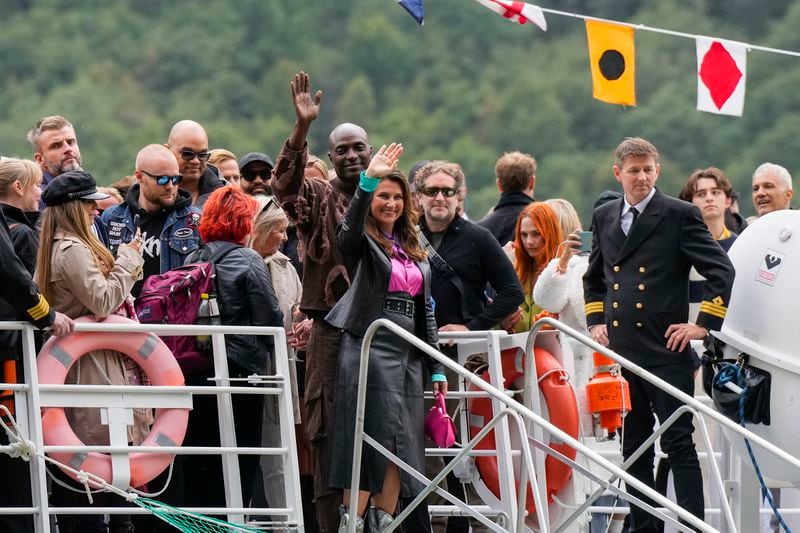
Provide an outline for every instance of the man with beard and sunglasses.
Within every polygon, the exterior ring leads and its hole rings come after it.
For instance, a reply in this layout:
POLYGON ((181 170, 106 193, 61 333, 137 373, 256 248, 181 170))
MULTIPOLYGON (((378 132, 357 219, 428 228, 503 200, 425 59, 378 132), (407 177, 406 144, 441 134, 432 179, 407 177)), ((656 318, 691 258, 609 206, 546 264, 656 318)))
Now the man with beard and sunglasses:
MULTIPOLYGON (((272 183, 272 172, 275 164, 269 155, 257 152, 251 152, 244 155, 239 161, 240 181, 239 185, 243 191, 252 196, 273 196, 272 183)), ((287 239, 280 247, 280 251, 290 259, 299 276, 303 276, 303 265, 300 259, 298 249, 299 240, 296 226, 291 221, 286 231, 287 239)))
POLYGON ((274 164, 269 155, 257 152, 251 152, 244 155, 239 161, 240 181, 240 187, 248 194, 252 196, 261 195, 268 196, 272 195, 271 177, 274 164))
POLYGON ((174 125, 170 131, 166 147, 170 149, 179 164, 179 174, 184 177, 180 188, 190 193, 192 204, 201 209, 207 198, 214 190, 226 186, 226 182, 220 178, 218 169, 212 165, 207 164, 210 156, 208 136, 203 126, 193 120, 181 120, 174 125))
POLYGON ((190 193, 178 187, 182 184, 182 176, 179 172, 179 165, 171 151, 162 145, 152 144, 141 149, 136 158, 134 174, 136 181, 129 190, 123 203, 108 209, 102 214, 102 221, 108 230, 112 252, 116 253, 119 244, 129 242, 139 227, 143 240, 142 252, 144 259, 143 278, 135 284, 131 292, 134 297, 138 297, 145 279, 154 274, 160 274, 182 265, 185 258, 199 247, 200 239, 198 229, 201 210, 191 204, 190 193))

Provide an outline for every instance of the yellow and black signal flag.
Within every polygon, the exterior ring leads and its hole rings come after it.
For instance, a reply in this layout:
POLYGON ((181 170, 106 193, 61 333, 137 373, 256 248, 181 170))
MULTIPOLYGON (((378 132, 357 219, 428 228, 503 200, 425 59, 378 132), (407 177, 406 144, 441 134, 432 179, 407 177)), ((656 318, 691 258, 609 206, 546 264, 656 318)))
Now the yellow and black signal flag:
POLYGON ((593 20, 586 20, 586 28, 593 87, 593 97, 604 102, 615 104, 636 106, 635 92, 635 61, 634 28, 627 26, 602 22, 593 20))

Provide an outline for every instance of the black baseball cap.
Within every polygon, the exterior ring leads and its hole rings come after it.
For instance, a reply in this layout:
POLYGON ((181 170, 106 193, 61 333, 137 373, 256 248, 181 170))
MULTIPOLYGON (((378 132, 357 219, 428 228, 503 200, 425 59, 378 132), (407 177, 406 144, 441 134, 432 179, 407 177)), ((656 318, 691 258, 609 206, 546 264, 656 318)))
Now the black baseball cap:
POLYGON ((90 173, 83 171, 70 171, 62 174, 53 179, 47 186, 41 197, 46 206, 53 206, 62 204, 76 200, 100 200, 108 198, 108 194, 97 192, 96 181, 90 173))
POLYGON ((244 155, 239 161, 239 168, 241 172, 248 164, 255 162, 260 162, 264 163, 270 167, 270 169, 274 168, 274 163, 270 156, 266 154, 262 153, 255 152, 251 152, 244 155))

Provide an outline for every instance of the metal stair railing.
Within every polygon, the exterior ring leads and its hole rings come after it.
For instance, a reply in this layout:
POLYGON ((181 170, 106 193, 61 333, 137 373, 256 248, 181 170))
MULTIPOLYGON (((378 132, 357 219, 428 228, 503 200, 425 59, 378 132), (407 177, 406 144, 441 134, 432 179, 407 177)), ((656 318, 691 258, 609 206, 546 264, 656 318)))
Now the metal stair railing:
MULTIPOLYGON (((361 455, 364 441, 371 445, 375 444, 364 431, 364 424, 369 355, 372 339, 379 328, 386 328, 407 342, 486 393, 496 402, 500 403, 519 417, 542 428, 615 476, 641 492, 643 496, 649 498, 697 530, 716 533, 715 529, 643 483, 581 442, 555 426, 527 407, 451 360, 440 352, 387 319, 377 319, 367 329, 362 343, 358 385, 351 485, 350 509, 357 509, 359 483, 361 471, 361 455)), ((552 319, 542 319, 532 328, 526 354, 531 353, 534 338, 542 324, 548 323, 580 340, 585 339, 593 344, 586 344, 593 348, 597 344, 575 331, 552 319)), ((514 531, 523 531, 525 509, 517 506, 517 501, 525 502, 528 482, 520 483, 520 489, 511 508, 514 512, 510 518, 515 527, 514 531)), ((649 504, 625 493, 628 500, 682 530, 692 531, 671 516, 649 504)), ((532 468, 527 467, 522 470, 524 479, 527 475, 532 480, 535 492, 539 493, 538 502, 546 501, 546 497, 536 479, 532 468)), ((553 451, 545 443, 536 443, 538 447, 583 471, 588 470, 553 451)), ((549 529, 546 517, 539 520, 540 531, 547 533, 549 529)), ((346 529, 347 533, 355 533, 356 520, 349 520, 346 529)), ((394 455, 383 449, 384 455, 396 462, 394 455)), ((537 504, 537 515, 542 516, 544 506, 537 504)), ((467 509, 470 515, 480 519, 479 514, 472 509, 467 509)), ((394 520, 388 531, 393 531, 399 522, 394 520)), ((528 435, 523 426, 521 434, 528 435)), ((421 473, 419 479, 428 481, 421 473)), ((613 354, 613 359, 618 360, 620 356, 613 354)), ((530 457, 524 454, 523 460, 530 457)))
MULTIPOLYGON (((796 468, 800 469, 800 459, 792 455, 699 401, 620 355, 576 330, 550 317, 546 317, 537 321, 531 328, 526 345, 526 353, 532 350, 536 336, 544 325, 551 326, 588 347, 610 358, 635 375, 642 378, 686 404, 678 411, 692 413, 700 423, 701 432, 710 456, 710 463, 717 487, 720 492, 725 519, 732 531, 736 531, 735 524, 713 451, 703 415, 707 416, 731 431, 759 446, 766 451, 784 460, 796 468)), ((662 428, 674 422, 679 415, 677 411, 623 464, 623 468, 637 458, 663 432, 662 428)), ((603 490, 602 488, 596 492, 581 506, 566 520, 574 520, 593 503, 603 490)), ((525 401, 535 392, 535 384, 530 383, 534 380, 528 376, 526 366, 525 401)), ((614 472, 611 480, 605 480, 609 485, 619 477, 614 472)), ((552 455, 560 455, 545 446, 544 451, 552 455)), ((596 480, 596 475, 588 476, 596 480)))

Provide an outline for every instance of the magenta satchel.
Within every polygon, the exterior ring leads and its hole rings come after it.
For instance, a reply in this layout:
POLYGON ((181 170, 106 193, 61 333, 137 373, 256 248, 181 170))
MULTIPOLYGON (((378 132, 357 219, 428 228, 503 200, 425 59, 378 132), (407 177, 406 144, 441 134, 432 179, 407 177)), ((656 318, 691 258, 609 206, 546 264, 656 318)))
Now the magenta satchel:
POLYGON ((441 448, 450 448, 455 442, 456 428, 446 409, 445 398, 444 394, 437 392, 435 396, 435 404, 430 410, 425 420, 424 427, 425 435, 434 442, 441 448))

